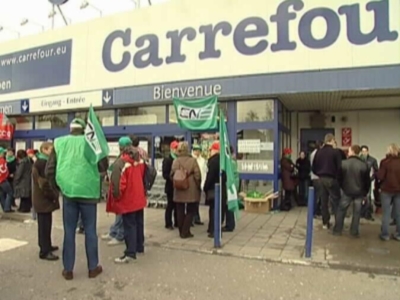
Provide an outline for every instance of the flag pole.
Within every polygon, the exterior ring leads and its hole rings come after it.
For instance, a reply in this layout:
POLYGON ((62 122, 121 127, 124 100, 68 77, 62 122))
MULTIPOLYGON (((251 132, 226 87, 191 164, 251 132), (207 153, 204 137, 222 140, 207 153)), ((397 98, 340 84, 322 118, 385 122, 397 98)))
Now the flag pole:
MULTIPOLYGON (((221 159, 221 148, 220 151, 220 159, 219 164, 220 168, 219 177, 219 184, 215 184, 214 215, 214 247, 216 248, 220 248, 221 246, 222 234, 222 199, 222 186, 223 188, 222 182, 221 159)), ((219 126, 219 140, 221 146, 221 126, 219 126)), ((220 110, 218 114, 219 116, 219 125, 221 125, 221 115, 220 110)))

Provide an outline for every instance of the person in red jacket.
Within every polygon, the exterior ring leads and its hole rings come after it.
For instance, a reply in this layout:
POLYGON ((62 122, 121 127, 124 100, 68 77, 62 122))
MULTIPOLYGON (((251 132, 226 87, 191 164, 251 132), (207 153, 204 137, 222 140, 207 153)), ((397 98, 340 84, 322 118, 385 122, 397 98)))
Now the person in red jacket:
POLYGON ((130 263, 136 259, 136 253, 144 253, 144 232, 143 227, 144 209, 147 204, 146 193, 144 185, 144 178, 146 166, 144 160, 140 158, 139 152, 130 146, 131 140, 127 137, 121 137, 118 144, 121 145, 121 156, 115 161, 110 180, 110 185, 107 203, 107 212, 111 212, 122 216, 124 231, 124 237, 126 248, 123 256, 115 259, 115 263, 130 263), (126 143, 126 147, 122 146, 126 143))
POLYGON ((14 212, 11 207, 13 195, 13 191, 11 186, 8 180, 9 173, 7 165, 7 162, 5 158, 6 151, 4 148, 0 147, 0 187, 3 192, 0 196, 2 210, 6 213, 14 212))

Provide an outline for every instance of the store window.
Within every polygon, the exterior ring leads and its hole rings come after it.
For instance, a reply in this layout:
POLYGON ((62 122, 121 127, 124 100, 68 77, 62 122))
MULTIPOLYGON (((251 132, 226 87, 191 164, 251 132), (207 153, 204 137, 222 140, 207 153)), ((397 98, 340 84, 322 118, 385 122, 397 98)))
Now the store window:
POLYGON ((264 194, 271 193, 274 191, 273 186, 273 181, 259 180, 242 180, 240 183, 239 191, 246 193, 256 191, 264 194))
POLYGON ((166 123, 166 106, 155 106, 151 107, 135 107, 119 109, 118 112, 118 125, 137 125, 158 124, 162 124, 166 123))
POLYGON ((272 129, 264 130, 255 129, 253 130, 243 130, 238 133, 237 139, 238 167, 240 173, 273 173, 274 155, 274 132, 272 129))
MULTIPOLYGON (((97 117, 102 126, 114 126, 114 122, 115 118, 114 110, 98 110, 100 111, 95 111, 97 117)), ((80 118, 82 118, 86 122, 87 120, 88 112, 86 111, 75 112, 75 117, 80 118)))
MULTIPOLYGON (((168 107, 169 115, 169 123, 177 123, 177 119, 175 109, 173 105, 169 105, 168 107)), ((221 109, 224 113, 227 118, 228 114, 227 116, 227 111, 228 103, 226 102, 220 102, 219 105, 219 109, 221 109)))
POLYGON ((13 117, 9 117, 9 121, 14 125, 14 129, 17 130, 32 130, 33 128, 33 118, 30 116, 17 116, 13 117))
POLYGON ((279 100, 278 103, 278 122, 282 124, 284 124, 283 117, 283 110, 284 108, 281 102, 279 100))
POLYGON ((274 100, 260 100, 256 101, 243 101, 237 102, 237 122, 243 123, 246 122, 260 122, 273 121, 274 115, 274 100))
POLYGON ((38 129, 57 129, 66 128, 68 125, 68 114, 66 113, 64 114, 57 114, 39 115, 35 117, 35 128, 38 129))

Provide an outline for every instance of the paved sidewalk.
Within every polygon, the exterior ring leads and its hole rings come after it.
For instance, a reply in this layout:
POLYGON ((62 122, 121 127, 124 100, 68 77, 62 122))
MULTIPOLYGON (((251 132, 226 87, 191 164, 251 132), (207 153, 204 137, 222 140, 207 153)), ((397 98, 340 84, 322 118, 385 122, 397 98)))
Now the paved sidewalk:
MULTIPOLYGON (((380 227, 380 219, 373 222, 362 221, 361 229, 361 238, 354 239, 345 234, 341 237, 336 237, 322 229, 321 221, 314 219, 314 237, 313 256, 311 260, 304 258, 304 248, 306 232, 307 209, 295 209, 288 213, 282 212, 263 215, 242 212, 235 231, 231 233, 224 233, 222 241, 223 247, 217 250, 213 248, 213 240, 207 237, 206 225, 193 227, 192 232, 196 236, 192 239, 180 239, 177 230, 171 231, 164 228, 164 209, 148 208, 145 212, 145 235, 147 244, 166 248, 243 257, 254 259, 301 264, 310 264, 328 267, 346 268, 371 272, 390 274, 400 274, 400 243, 395 241, 383 242, 378 239, 378 235, 380 227)), ((98 223, 99 233, 105 233, 114 220, 114 215, 105 213, 105 205, 101 203, 98 207, 98 223)), ((54 218, 54 226, 62 229, 62 212, 58 211, 54 218)), ((208 216, 207 207, 201 207, 201 216, 208 216)), ((18 217, 17 213, 12 215, 13 219, 18 217)), ((205 224, 208 219, 204 218, 205 224)))

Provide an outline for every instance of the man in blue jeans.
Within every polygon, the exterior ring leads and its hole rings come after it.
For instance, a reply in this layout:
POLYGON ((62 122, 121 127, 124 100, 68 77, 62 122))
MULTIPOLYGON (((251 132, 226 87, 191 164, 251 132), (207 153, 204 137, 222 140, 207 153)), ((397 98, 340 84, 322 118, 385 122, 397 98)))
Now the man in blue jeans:
MULTIPOLYGON (((48 160, 46 167, 46 176, 53 188, 58 188, 61 192, 63 196, 63 222, 64 228, 63 261, 64 269, 61 275, 67 280, 72 280, 75 261, 75 234, 79 217, 81 216, 84 229, 86 254, 88 262, 88 278, 94 278, 102 273, 102 268, 99 264, 97 231, 96 227, 97 219, 97 203, 99 202, 101 193, 100 174, 106 172, 108 167, 108 161, 106 155, 97 163, 93 162, 93 154, 96 154, 94 148, 96 146, 88 143, 87 138, 91 144, 93 140, 97 140, 98 133, 93 128, 93 124, 87 127, 94 130, 88 134, 86 139, 84 133, 86 125, 84 121, 80 119, 74 119, 70 125, 70 135, 55 139, 54 144, 54 148, 48 160)), ((98 161, 96 156, 94 161, 98 161)))
POLYGON ((124 229, 123 225, 122 216, 120 215, 116 215, 115 220, 115 221, 111 226, 109 231, 110 232, 100 237, 103 240, 108 241, 108 245, 110 246, 117 245, 124 243, 124 229))
POLYGON ((2 191, 0 194, 1 206, 4 212, 7 213, 14 212, 12 209, 13 191, 11 186, 8 180, 9 172, 7 166, 7 162, 5 158, 6 151, 4 148, 0 147, 0 187, 2 191))
POLYGON ((370 174, 370 170, 367 165, 360 157, 361 148, 357 145, 353 145, 348 149, 349 158, 343 161, 338 178, 339 183, 343 193, 337 210, 335 224, 333 231, 333 235, 341 235, 343 230, 346 213, 351 204, 353 207, 353 215, 350 230, 351 237, 359 237, 359 226, 361 215, 362 202, 368 193, 371 185, 370 174))

